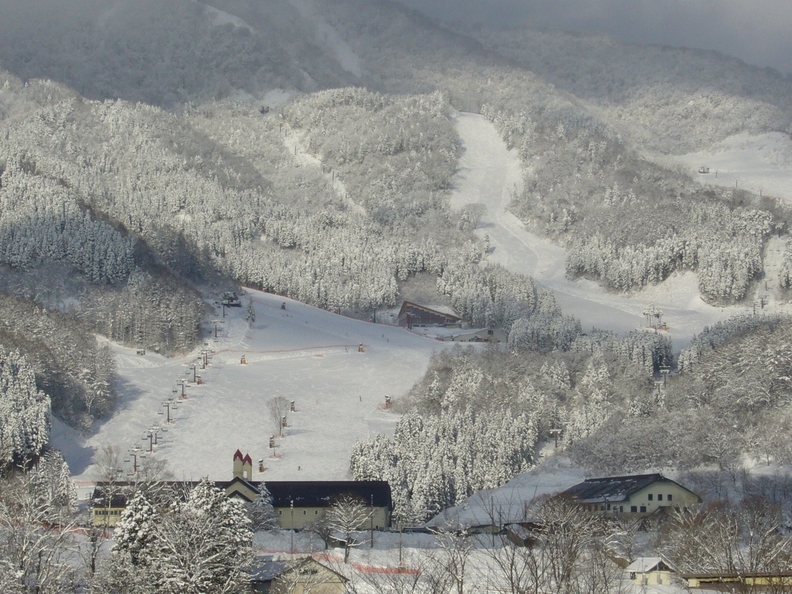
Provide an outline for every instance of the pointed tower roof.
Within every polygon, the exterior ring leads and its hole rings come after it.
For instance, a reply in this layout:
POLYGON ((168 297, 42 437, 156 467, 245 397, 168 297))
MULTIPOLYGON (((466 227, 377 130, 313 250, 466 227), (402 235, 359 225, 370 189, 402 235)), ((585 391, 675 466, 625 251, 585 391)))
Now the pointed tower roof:
POLYGON ((236 459, 243 460, 244 462, 243 456, 240 450, 238 449, 237 449, 233 457, 233 460, 238 460, 236 459))
POLYGON ((249 454, 245 454, 244 458, 243 459, 243 464, 247 463, 252 465, 252 459, 249 454))

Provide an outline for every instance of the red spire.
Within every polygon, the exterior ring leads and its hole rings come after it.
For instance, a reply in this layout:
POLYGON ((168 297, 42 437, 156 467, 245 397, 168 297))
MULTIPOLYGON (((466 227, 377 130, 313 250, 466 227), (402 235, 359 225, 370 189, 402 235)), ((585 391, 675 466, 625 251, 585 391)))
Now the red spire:
POLYGON ((233 460, 237 460, 238 459, 243 460, 244 463, 242 452, 238 449, 237 449, 233 457, 233 460))
POLYGON ((248 455, 250 454, 245 454, 244 458, 243 459, 243 464, 247 463, 248 464, 252 465, 252 458, 248 455))

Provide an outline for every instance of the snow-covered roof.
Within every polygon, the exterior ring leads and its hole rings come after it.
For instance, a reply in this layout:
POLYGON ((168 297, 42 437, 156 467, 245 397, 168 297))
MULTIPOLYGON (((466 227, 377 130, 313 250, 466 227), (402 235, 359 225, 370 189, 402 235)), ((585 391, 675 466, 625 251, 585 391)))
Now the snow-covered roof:
POLYGON ((579 500, 586 503, 599 503, 628 501, 631 495, 656 482, 674 483, 684 489, 681 485, 664 477, 660 473, 597 478, 588 479, 567 489, 562 494, 579 500))
POLYGON ((399 317, 408 308, 413 308, 432 313, 434 313, 458 320, 462 319, 450 306, 442 305, 424 305, 405 300, 402 305, 399 312, 399 317))
POLYGON ((661 557, 641 557, 636 559, 625 568, 626 572, 645 573, 657 570, 661 570, 665 571, 673 568, 661 557))

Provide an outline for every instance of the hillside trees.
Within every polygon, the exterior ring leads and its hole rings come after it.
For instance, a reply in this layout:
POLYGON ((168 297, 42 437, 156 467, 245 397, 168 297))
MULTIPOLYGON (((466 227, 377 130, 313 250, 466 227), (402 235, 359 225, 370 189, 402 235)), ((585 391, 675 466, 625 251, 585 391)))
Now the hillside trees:
POLYGON ((532 464, 537 435, 535 425, 529 415, 512 416, 508 411, 499 417, 467 408, 462 410, 424 418, 414 413, 402 417, 392 439, 382 436, 356 444, 351 461, 351 475, 358 480, 388 480, 394 493, 394 500, 398 506, 394 512, 407 523, 424 521, 446 507, 459 503, 478 490, 500 486, 517 473, 527 470, 532 464))
POLYGON ((767 463, 774 461, 783 465, 789 460, 790 452, 783 437, 790 423, 790 376, 789 334, 792 323, 788 317, 745 316, 717 325, 696 337, 680 357, 680 375, 668 377, 668 385, 633 401, 629 408, 615 415, 587 438, 574 443, 569 452, 582 465, 603 472, 614 473, 666 467, 691 468, 702 465, 712 465, 724 471, 734 472, 740 467, 741 456, 748 455, 767 463), (708 423, 709 431, 702 437, 699 426, 708 423))
POLYGON ((27 365, 34 374, 36 387, 47 395, 55 415, 75 427, 87 429, 95 418, 103 416, 112 411, 115 401, 115 388, 113 384, 115 364, 108 346, 99 344, 96 339, 78 320, 57 311, 46 310, 32 303, 0 294, 0 345, 12 346, 25 354, 27 365))
POLYGON ((207 101, 241 91, 253 93, 272 88, 294 88, 310 90, 319 85, 339 85, 349 78, 334 60, 322 54, 310 41, 313 33, 286 2, 275 2, 274 8, 281 18, 271 18, 272 6, 247 5, 241 21, 201 3, 178 0, 165 4, 148 0, 116 3, 100 0, 75 6, 67 13, 60 12, 57 2, 9 6, 0 27, 0 59, 7 68, 23 79, 48 78, 67 84, 91 99, 120 98, 172 108, 185 103, 207 101))
POLYGON ((596 434, 615 416, 650 388, 647 373, 627 358, 602 350, 536 355, 506 355, 495 350, 484 352, 458 350, 435 354, 424 378, 414 387, 405 401, 398 401, 395 406, 406 413, 399 421, 393 437, 380 436, 356 443, 350 462, 351 474, 356 479, 388 480, 392 488, 396 514, 407 522, 421 522, 446 507, 460 503, 476 491, 502 485, 515 475, 530 469, 535 463, 536 449, 541 440, 554 439, 551 430, 563 429, 563 443, 569 445, 586 436, 596 434))
POLYGON ((41 391, 37 389, 33 370, 18 351, 7 351, 0 345, 0 468, 22 461, 27 458, 37 457, 48 442, 51 423, 49 398, 41 391))

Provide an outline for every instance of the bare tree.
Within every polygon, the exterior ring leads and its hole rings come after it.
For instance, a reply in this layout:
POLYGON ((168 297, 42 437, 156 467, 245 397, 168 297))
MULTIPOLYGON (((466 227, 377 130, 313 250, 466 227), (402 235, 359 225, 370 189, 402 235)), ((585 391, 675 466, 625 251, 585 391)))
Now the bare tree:
POLYGON ((746 583, 745 577, 759 573, 773 573, 789 571, 792 566, 792 537, 783 531, 783 517, 778 508, 761 499, 748 499, 735 506, 722 504, 701 510, 682 510, 676 512, 670 525, 662 535, 659 546, 666 556, 683 571, 717 573, 738 577, 738 583, 734 587, 734 592, 745 592, 754 591, 746 583))
POLYGON ((458 531, 438 529, 433 531, 439 548, 430 554, 428 558, 432 561, 435 571, 429 573, 434 591, 456 592, 458 594, 464 594, 466 581, 468 573, 467 564, 473 547, 473 543, 466 531, 458 531))
POLYGON ((36 471, 21 472, 12 478, 2 480, 0 487, 0 559, 14 568, 10 576, 0 579, 0 583, 7 579, 12 585, 7 591, 34 592, 41 594, 53 594, 73 591, 76 583, 76 572, 71 562, 75 549, 71 534, 76 525, 71 510, 52 501, 45 490, 40 489, 41 479, 36 471))
POLYGON ((271 397, 267 402, 267 406, 276 434, 283 437, 283 421, 290 409, 290 401, 281 396, 271 397))
POLYGON ((327 513, 327 523, 330 530, 341 534, 344 541, 344 563, 348 561, 350 551, 352 547, 359 546, 360 542, 355 542, 353 535, 366 528, 366 523, 371 516, 372 510, 362 499, 349 494, 343 494, 334 501, 327 513))

